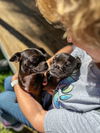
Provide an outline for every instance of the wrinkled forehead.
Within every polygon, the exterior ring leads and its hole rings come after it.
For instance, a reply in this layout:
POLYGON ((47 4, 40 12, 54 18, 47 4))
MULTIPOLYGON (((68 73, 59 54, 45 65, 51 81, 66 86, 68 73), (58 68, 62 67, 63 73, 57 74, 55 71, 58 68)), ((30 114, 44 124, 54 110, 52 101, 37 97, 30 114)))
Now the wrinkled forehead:
POLYGON ((70 55, 68 54, 61 53, 61 54, 56 55, 55 58, 56 61, 65 61, 69 60, 70 55))
POLYGON ((21 55, 23 58, 37 58, 41 56, 44 56, 42 52, 40 50, 33 48, 35 49, 29 49, 22 52, 21 55))
POLYGON ((61 54, 56 55, 55 60, 57 61, 55 62, 64 63, 68 61, 72 63, 75 61, 75 58, 69 54, 65 53, 61 53, 61 54))

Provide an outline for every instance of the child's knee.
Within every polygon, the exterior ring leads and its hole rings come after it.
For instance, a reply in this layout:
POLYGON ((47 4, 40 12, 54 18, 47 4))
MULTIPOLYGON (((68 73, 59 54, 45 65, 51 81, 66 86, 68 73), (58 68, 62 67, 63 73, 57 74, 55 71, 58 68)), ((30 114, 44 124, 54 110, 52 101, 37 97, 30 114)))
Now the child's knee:
POLYGON ((0 93, 0 104, 5 104, 5 102, 15 102, 16 100, 16 96, 14 92, 7 92, 9 91, 0 93))

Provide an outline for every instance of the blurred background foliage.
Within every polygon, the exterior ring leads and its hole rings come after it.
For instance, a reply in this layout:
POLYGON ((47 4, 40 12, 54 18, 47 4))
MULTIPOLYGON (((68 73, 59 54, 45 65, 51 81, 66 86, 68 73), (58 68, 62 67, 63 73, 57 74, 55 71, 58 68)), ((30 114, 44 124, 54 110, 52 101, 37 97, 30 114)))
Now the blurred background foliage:
MULTIPOLYGON (((10 75, 12 75, 13 74, 10 68, 10 67, 5 71, 0 71, 0 92, 4 91, 4 84, 3 86, 4 82, 4 79, 10 75)), ((1 51, 0 52, 0 60, 5 59, 1 51)))

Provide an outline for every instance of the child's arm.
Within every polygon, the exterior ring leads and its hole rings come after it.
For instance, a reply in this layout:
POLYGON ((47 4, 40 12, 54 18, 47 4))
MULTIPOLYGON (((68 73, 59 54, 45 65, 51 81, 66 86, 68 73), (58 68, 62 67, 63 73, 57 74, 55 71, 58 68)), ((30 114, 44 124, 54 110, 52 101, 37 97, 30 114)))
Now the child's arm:
MULTIPOLYGON (((44 132, 44 119, 47 112, 43 109, 41 105, 29 94, 23 90, 22 90, 18 84, 17 83, 14 87, 14 91, 15 91, 18 103, 20 108, 22 112, 25 116, 26 118, 31 124, 34 128, 40 132, 44 132)), ((12 79, 12 81, 16 80, 18 79, 17 75, 14 75, 12 79)))

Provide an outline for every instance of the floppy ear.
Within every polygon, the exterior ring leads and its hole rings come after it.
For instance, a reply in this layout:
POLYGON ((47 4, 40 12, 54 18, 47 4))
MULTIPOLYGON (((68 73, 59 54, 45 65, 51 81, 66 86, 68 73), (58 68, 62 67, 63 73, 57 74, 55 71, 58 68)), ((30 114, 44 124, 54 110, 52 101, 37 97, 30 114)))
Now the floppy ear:
POLYGON ((38 48, 44 55, 47 59, 51 57, 50 56, 43 48, 38 48))
POLYGON ((42 48, 37 48, 44 54, 46 54, 46 51, 42 48))
POLYGON ((77 67, 77 69, 79 69, 81 65, 81 61, 79 57, 76 57, 77 67))
POLYGON ((19 62, 21 57, 21 53, 19 52, 16 53, 11 57, 9 61, 14 62, 19 62))

